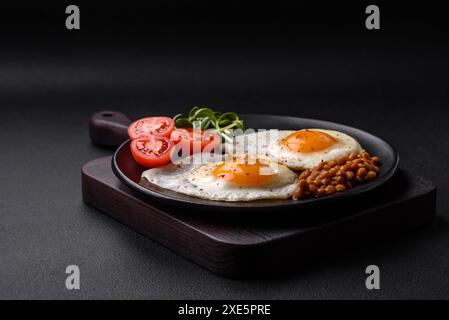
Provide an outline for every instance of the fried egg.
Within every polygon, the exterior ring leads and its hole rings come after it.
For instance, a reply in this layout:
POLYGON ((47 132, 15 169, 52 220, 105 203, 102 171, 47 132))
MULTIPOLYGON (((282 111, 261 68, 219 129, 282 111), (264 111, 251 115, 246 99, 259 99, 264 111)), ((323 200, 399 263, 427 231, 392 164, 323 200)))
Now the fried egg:
POLYGON ((316 167, 322 162, 333 160, 354 153, 359 153, 362 149, 359 143, 353 138, 341 132, 331 130, 317 129, 306 129, 297 131, 280 131, 278 138, 273 141, 267 148, 268 157, 273 161, 277 161, 294 170, 310 169, 316 167))
POLYGON ((189 157, 184 159, 183 163, 177 164, 171 163, 161 167, 150 169, 142 173, 142 178, 154 184, 166 189, 192 196, 205 199, 223 201, 249 201, 261 199, 285 199, 291 197, 295 189, 297 177, 295 173, 285 166, 272 161, 266 157, 260 156, 252 157, 248 155, 228 155, 218 157, 212 157, 196 164, 189 157))

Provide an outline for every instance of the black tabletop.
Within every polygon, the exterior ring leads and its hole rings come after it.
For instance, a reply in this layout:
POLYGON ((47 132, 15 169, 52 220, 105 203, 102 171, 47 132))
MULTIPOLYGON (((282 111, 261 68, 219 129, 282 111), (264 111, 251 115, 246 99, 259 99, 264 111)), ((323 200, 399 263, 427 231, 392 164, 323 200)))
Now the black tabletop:
POLYGON ((299 34, 288 33, 289 41, 282 41, 261 31, 246 39, 241 34, 240 41, 228 35, 219 41, 205 36, 189 38, 186 34, 182 43, 176 43, 177 35, 143 46, 144 34, 129 41, 126 32, 115 38, 113 34, 84 41, 78 36, 58 46, 51 37, 34 37, 23 42, 8 38, 10 45, 0 52, 0 242, 0 298, 46 298, 69 299, 92 298, 198 299, 207 298, 233 299, 248 298, 272 299, 337 298, 447 298, 449 294, 449 201, 447 196, 449 192, 448 81, 447 38, 433 34, 432 40, 423 32, 403 34, 399 31, 385 37, 368 35, 354 43, 349 33, 339 38, 321 35, 319 44, 310 31, 304 38, 299 34), (170 115, 188 111, 193 105, 206 105, 225 111, 287 115, 323 119, 361 128, 390 142, 400 154, 400 166, 429 178, 438 185, 437 218, 430 226, 399 238, 394 242, 359 248, 341 259, 329 259, 305 272, 290 273, 257 280, 229 280, 214 275, 84 204, 81 197, 80 169, 86 162, 113 153, 90 144, 87 125, 90 115, 95 111, 107 109, 118 110, 133 118, 151 115, 170 115), (381 289, 368 291, 365 286, 365 268, 372 264, 379 265, 381 273, 381 289), (66 290, 66 267, 73 264, 80 267, 81 290, 66 290))

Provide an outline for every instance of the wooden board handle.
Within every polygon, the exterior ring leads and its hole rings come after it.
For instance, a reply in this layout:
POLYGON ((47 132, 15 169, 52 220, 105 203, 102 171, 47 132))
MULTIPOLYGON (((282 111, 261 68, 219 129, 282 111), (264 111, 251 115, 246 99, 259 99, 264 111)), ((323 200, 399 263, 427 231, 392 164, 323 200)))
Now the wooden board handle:
POLYGON ((116 148, 128 139, 127 127, 131 124, 131 120, 122 113, 115 111, 101 111, 96 113, 91 116, 89 126, 90 137, 93 143, 105 147, 112 148, 116 148))

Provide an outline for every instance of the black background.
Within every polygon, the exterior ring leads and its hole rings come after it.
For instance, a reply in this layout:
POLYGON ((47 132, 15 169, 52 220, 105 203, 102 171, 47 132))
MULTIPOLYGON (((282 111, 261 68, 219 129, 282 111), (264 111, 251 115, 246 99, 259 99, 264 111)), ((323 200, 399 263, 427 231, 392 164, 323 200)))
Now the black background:
POLYGON ((239 1, 197 2, 165 1, 81 2, 51 1, 29 2, 5 1, 0 8, 0 201, 0 298, 427 298, 444 298, 448 296, 448 240, 447 160, 449 155, 447 122, 449 118, 448 101, 449 48, 447 22, 442 5, 430 2, 417 6, 404 1, 393 5, 378 3, 381 11, 381 30, 368 31, 365 27, 365 3, 319 2, 315 4, 297 4, 275 1, 242 5, 239 1), (110 109, 122 111, 133 118, 149 115, 185 113, 193 105, 206 105, 225 111, 290 115, 324 119, 358 127, 384 138, 395 146, 401 157, 401 166, 433 179, 439 187, 437 212, 440 216, 433 225, 400 241, 357 250, 338 261, 331 259, 304 273, 285 274, 268 280, 236 281, 219 278, 84 205, 81 200, 80 167, 88 161, 112 152, 90 145, 87 129, 88 117, 97 110, 110 109), (381 291, 371 292, 364 288, 365 268, 369 264, 379 264, 382 274, 381 291), (72 3, 81 6, 81 31, 65 30, 65 7, 72 3), (65 290, 65 266, 76 263, 81 269, 81 291, 65 290))

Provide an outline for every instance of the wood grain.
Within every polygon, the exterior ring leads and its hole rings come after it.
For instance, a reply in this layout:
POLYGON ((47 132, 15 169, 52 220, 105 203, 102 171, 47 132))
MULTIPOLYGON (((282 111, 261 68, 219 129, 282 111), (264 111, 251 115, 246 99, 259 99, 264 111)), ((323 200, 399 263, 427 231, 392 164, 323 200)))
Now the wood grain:
POLYGON ((128 139, 128 135, 127 131, 128 127, 131 123, 131 121, 128 117, 121 113, 116 111, 101 111, 93 114, 90 119, 89 124, 89 132, 91 140, 94 144, 104 147, 111 148, 117 148, 121 144, 128 139))
POLYGON ((275 211, 256 218, 235 215, 228 217, 219 217, 213 213, 199 213, 176 207, 163 206, 149 202, 140 195, 121 184, 111 170, 111 156, 91 161, 82 168, 83 199, 89 205, 110 216, 181 255, 217 274, 228 277, 244 277, 275 274, 289 268, 297 270, 320 258, 339 255, 352 248, 387 239, 391 237, 400 237, 403 232, 416 229, 432 220, 435 210, 436 189, 433 183, 423 178, 401 170, 397 174, 392 180, 378 190, 356 198, 338 202, 330 207, 321 207, 313 209, 329 211, 329 215, 320 214, 320 219, 301 219, 302 212, 288 215, 278 215, 275 211))

